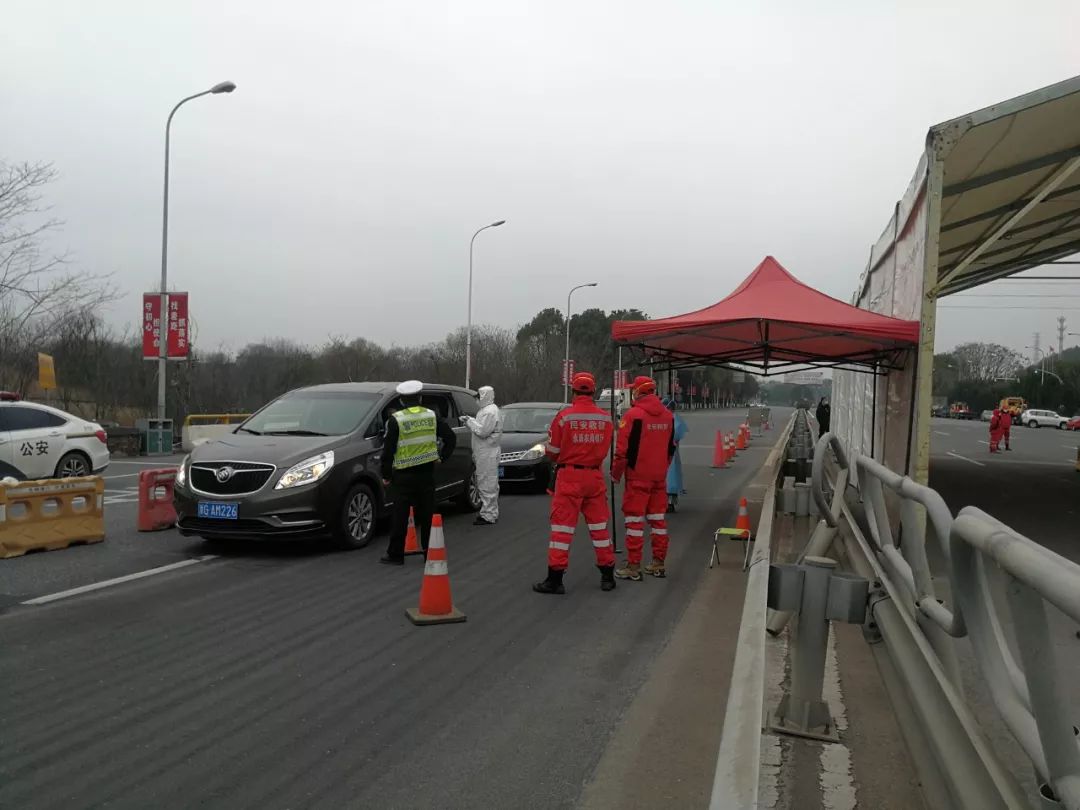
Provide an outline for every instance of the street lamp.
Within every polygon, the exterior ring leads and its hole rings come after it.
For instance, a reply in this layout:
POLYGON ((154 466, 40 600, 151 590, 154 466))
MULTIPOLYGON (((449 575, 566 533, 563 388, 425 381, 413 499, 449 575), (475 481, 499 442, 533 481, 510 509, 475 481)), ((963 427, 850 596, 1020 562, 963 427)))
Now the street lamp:
MULTIPOLYGON (((1035 373, 1043 375, 1047 375, 1048 374, 1053 377, 1059 381, 1059 383, 1064 384, 1063 380, 1060 376, 1053 372, 1048 370, 1042 369, 1034 369, 1035 373)), ((1045 378, 1044 377, 1040 377, 1040 381, 1045 378)))
POLYGON ((209 89, 184 98, 175 105, 168 117, 166 127, 163 208, 159 333, 158 401, 157 406, 158 418, 163 421, 166 417, 167 326, 168 321, 167 302, 167 256, 168 234, 169 178, 170 131, 173 117, 179 108, 188 101, 210 94, 232 93, 236 88, 235 82, 226 81, 217 84, 209 89))
POLYGON ((466 347, 466 359, 465 388, 470 388, 471 374, 471 337, 472 315, 472 292, 473 270, 473 247, 476 237, 484 230, 504 225, 506 220, 500 220, 482 227, 475 232, 470 240, 469 263, 468 304, 466 347))
POLYGON ((566 315, 566 347, 564 363, 564 402, 568 402, 569 384, 570 381, 568 373, 569 369, 570 347, 570 313, 571 297, 574 291, 588 287, 596 287, 599 283, 586 283, 574 287, 568 292, 566 315))

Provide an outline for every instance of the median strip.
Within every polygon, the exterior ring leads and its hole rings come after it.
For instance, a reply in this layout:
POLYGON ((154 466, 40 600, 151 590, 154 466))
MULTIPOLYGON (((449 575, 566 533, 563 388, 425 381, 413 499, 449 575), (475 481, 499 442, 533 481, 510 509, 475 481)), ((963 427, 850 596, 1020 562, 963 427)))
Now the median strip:
POLYGON ((213 559, 219 555, 205 555, 198 558, 193 558, 147 570, 59 592, 38 597, 21 602, 22 605, 40 605, 99 590, 132 581, 180 569, 213 559))

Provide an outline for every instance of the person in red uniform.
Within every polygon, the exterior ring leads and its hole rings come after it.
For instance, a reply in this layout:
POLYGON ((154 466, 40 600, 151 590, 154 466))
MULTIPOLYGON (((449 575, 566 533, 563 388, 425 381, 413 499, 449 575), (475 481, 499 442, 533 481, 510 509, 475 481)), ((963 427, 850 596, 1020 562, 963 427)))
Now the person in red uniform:
POLYGON ((622 506, 625 521, 627 564, 614 572, 617 578, 641 581, 643 571, 656 577, 666 577, 666 560, 668 545, 668 533, 666 519, 667 496, 666 485, 667 470, 675 451, 673 412, 665 408, 655 393, 655 382, 648 377, 638 376, 632 386, 633 405, 624 415, 620 423, 611 478, 616 482, 626 475, 622 506), (653 562, 642 569, 641 564, 646 520, 650 527, 653 562))
POLYGON ((1001 420, 1001 434, 1004 441, 1004 448, 1007 452, 1011 450, 1010 441, 1011 426, 1013 422, 1013 418, 1011 412, 1006 408, 1000 408, 1001 420))
POLYGON ((999 452, 999 445, 1005 433, 1005 429, 1003 423, 1006 420, 1011 420, 1011 415, 999 407, 993 410, 989 426, 990 437, 989 444, 989 451, 992 453, 999 452))
POLYGON ((568 565, 570 547, 580 515, 584 514, 601 576, 601 589, 607 592, 615 588, 614 574, 615 558, 608 527, 610 517, 607 486, 601 468, 609 453, 614 431, 610 414, 599 408, 592 399, 597 385, 592 374, 580 371, 572 377, 573 402, 556 415, 549 429, 546 452, 556 467, 556 482, 551 504, 547 578, 532 587, 537 592, 547 594, 564 594, 563 577, 568 565))

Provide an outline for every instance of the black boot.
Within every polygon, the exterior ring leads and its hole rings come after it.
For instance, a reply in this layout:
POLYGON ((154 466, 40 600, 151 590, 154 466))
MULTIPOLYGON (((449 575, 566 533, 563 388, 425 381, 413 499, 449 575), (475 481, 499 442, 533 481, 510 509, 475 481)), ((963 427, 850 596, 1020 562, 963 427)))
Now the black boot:
POLYGON ((565 589, 562 583, 564 571, 549 568, 546 579, 533 585, 533 590, 539 593, 565 595, 565 589))
POLYGON ((614 577, 614 565, 608 566, 597 566, 601 573, 601 590, 608 591, 615 589, 616 585, 614 577))

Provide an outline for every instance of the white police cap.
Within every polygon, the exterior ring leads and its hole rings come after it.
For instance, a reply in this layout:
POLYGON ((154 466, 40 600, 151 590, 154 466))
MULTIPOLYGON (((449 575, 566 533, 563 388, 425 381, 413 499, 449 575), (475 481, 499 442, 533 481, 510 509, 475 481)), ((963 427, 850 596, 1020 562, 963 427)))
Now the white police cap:
POLYGON ((416 395, 421 393, 423 386, 422 382, 418 380, 409 380, 401 383, 397 386, 396 391, 399 395, 408 396, 416 395))

